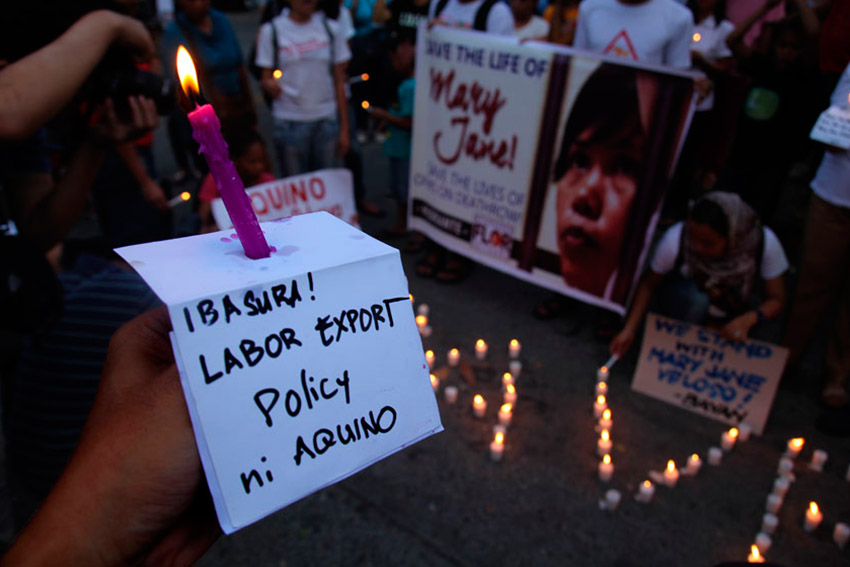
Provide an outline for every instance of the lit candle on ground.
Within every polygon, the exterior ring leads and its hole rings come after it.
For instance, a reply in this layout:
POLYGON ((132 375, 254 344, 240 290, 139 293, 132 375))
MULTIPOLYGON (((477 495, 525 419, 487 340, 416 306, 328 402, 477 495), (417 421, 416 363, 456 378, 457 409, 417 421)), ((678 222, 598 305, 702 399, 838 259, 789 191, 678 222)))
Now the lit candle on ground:
POLYGON ((439 381, 437 377, 433 374, 434 373, 430 374, 430 380, 434 391, 437 391, 439 387, 439 381))
POLYGON ((675 486, 679 478, 679 472, 676 468, 674 460, 668 460, 667 466, 664 472, 664 481, 667 486, 671 488, 675 486))
POLYGON ((784 498, 790 486, 790 482, 787 478, 781 477, 775 479, 773 486, 773 493, 783 498, 784 498))
POLYGON ((479 394, 475 394, 473 401, 473 413, 476 418, 483 418, 485 414, 486 410, 487 404, 483 397, 479 394))
POLYGON ((756 536, 755 540, 755 544, 759 550, 759 552, 763 555, 767 554, 772 544, 772 538, 767 534, 763 532, 759 532, 756 536))
POLYGON ((454 367, 458 366, 460 359, 460 351, 456 348, 452 348, 448 354, 448 363, 450 367, 454 367))
POLYGON ((503 401, 503 403, 507 403, 515 405, 517 398, 517 393, 514 384, 509 384, 505 386, 505 391, 503 401))
POLYGON ((602 395, 607 397, 608 393, 608 386, 607 382, 601 381, 596 383, 595 390, 595 395, 598 396, 602 395))
POLYGON ((412 293, 409 293, 409 299, 412 305, 413 303, 414 305, 414 297, 412 293))
POLYGON ((417 325, 420 329, 428 324, 428 317, 425 315, 420 314, 415 317, 415 320, 417 325))
POLYGON ((612 448, 612 442, 609 431, 606 429, 601 431, 600 438, 597 444, 597 452, 599 456, 603 456, 610 453, 612 448))
POLYGON ((739 430, 736 428, 731 428, 731 429, 723 433, 721 437, 721 449, 726 452, 731 451, 739 434, 739 430))
POLYGON ((512 404, 508 403, 504 403, 500 408, 498 415, 499 423, 505 427, 509 426, 512 418, 512 404))
POLYGON ((444 397, 445 401, 449 404, 453 404, 457 401, 458 397, 458 388, 453 385, 449 385, 444 388, 444 397))
POLYGON ((606 454, 600 462, 598 466, 598 473, 599 479, 603 482, 609 482, 613 474, 614 468, 610 455, 606 454))
POLYGON ((687 459, 686 467, 683 473, 690 476, 694 476, 697 475, 702 465, 702 462, 698 454, 693 454, 687 459))
POLYGON ((793 475, 794 461, 787 457, 782 457, 779 462, 777 469, 777 473, 781 476, 789 479, 790 480, 793 475))
POLYGON ((772 513, 768 512, 763 515, 762 522, 761 531, 768 534, 773 534, 778 526, 778 516, 772 513))
POLYGON ((613 511, 617 509, 621 500, 622 496, 619 490, 613 489, 609 489, 606 493, 604 502, 602 502, 600 507, 604 507, 605 510, 609 511, 613 511))
POLYGON ((817 529, 823 519, 823 515, 816 502, 810 502, 805 514, 804 523, 804 530, 807 532, 812 532, 817 529))
POLYGON ((502 377, 502 384, 504 389, 508 384, 513 385, 515 384, 515 380, 513 376, 510 372, 505 372, 502 377))
POLYGON ((808 468, 818 472, 822 472, 824 465, 828 458, 828 454, 822 450, 815 450, 812 455, 812 458, 808 468))
POLYGON ((782 505, 783 501, 782 497, 776 494, 771 494, 767 496, 766 505, 766 512, 773 514, 777 514, 782 505))
POLYGON ((504 453, 504 433, 502 432, 495 433, 493 441, 490 444, 490 455, 491 459, 495 462, 501 461, 504 453))
POLYGON ((613 423, 611 416, 611 412, 610 408, 604 410, 598 424, 601 429, 606 429, 611 430, 613 423))
POLYGON ((417 314, 420 315, 429 316, 429 307, 428 305, 424 303, 419 305, 417 309, 417 314))
POLYGON ((607 366, 603 366, 598 369, 597 374, 597 381, 608 381, 609 375, 609 370, 607 366))
POLYGON ((722 463, 723 451, 718 447, 710 447, 708 451, 707 456, 708 464, 712 466, 718 466, 722 463))
POLYGON ((509 369, 510 373, 515 377, 513 378, 518 378, 520 374, 522 369, 522 365, 521 361, 517 360, 511 360, 509 364, 509 369))
POLYGON ((594 417, 598 420, 602 415, 603 411, 608 408, 606 399, 604 395, 599 395, 594 403, 593 407, 594 417))
MULTIPOLYGON (((212 106, 207 104, 195 108, 188 115, 194 138, 199 145, 199 152, 203 153, 217 187, 246 256, 251 259, 268 258, 271 253, 271 249, 266 241, 241 179, 229 155, 227 146, 221 133, 220 122, 212 106)), ((188 52, 184 47, 180 45, 177 56, 177 70, 184 93, 192 100, 200 94, 194 65, 188 52)))
POLYGON ((168 201, 168 206, 172 208, 181 203, 189 201, 191 198, 191 194, 187 191, 183 191, 178 195, 174 197, 168 201))
POLYGON ((655 492, 655 487, 651 481, 645 480, 639 487, 639 491, 635 498, 638 502, 645 503, 649 503, 651 500, 655 492))
POLYGON ((764 563, 765 559, 760 554, 757 546, 754 543, 751 547, 751 551, 747 559, 748 563, 764 563))
POLYGON ((786 455, 792 458, 796 458, 799 454, 805 442, 804 438, 794 438, 788 441, 786 455))
POLYGON ((521 346, 520 342, 516 339, 511 339, 509 343, 509 355, 511 359, 515 359, 519 357, 521 352, 521 346))
POLYGON ((482 339, 477 339, 475 346, 475 355, 477 360, 484 360, 486 357, 488 349, 486 342, 482 339))
POLYGON ((429 368, 429 369, 433 369, 435 362, 435 355, 434 351, 429 349, 425 352, 425 356, 426 362, 429 368))
POLYGON ((738 442, 747 442, 752 434, 752 428, 748 423, 744 423, 738 426, 739 431, 738 442))
POLYGON ((840 549, 844 549, 847 543, 850 538, 850 525, 846 524, 847 523, 838 522, 835 526, 833 534, 833 539, 840 549))

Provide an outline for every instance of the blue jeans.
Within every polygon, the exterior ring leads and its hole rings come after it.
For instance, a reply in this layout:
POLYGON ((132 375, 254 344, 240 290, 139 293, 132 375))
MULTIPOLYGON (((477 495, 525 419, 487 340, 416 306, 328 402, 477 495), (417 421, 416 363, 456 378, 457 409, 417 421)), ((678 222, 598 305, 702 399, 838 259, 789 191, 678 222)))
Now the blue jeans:
POLYGON ((341 160, 337 154, 337 144, 339 132, 339 125, 336 119, 327 118, 308 122, 275 119, 273 135, 279 165, 282 170, 283 176, 292 176, 326 168, 337 167, 341 166, 341 160))

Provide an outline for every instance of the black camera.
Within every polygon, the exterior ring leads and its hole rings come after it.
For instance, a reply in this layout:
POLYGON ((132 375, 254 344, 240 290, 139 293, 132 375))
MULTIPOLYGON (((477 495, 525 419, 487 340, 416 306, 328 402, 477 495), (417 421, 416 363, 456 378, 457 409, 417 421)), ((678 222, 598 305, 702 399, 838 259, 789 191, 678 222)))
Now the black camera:
POLYGON ((130 56, 122 52, 112 51, 104 58, 83 87, 83 98, 96 103, 105 101, 107 98, 112 99, 119 117, 125 118, 130 117, 129 96, 143 96, 153 100, 160 115, 169 115, 176 103, 176 83, 170 79, 164 78, 154 73, 137 68, 130 56))

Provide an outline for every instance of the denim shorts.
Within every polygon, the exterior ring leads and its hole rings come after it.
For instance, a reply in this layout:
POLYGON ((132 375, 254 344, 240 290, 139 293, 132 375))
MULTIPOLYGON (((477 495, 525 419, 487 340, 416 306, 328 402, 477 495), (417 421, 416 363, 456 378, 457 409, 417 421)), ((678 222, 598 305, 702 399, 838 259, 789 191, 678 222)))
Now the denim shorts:
POLYGON ((283 176, 292 176, 322 169, 341 166, 341 159, 337 154, 337 144, 339 132, 339 124, 335 117, 311 121, 298 121, 275 119, 273 137, 279 166, 282 170, 283 176))

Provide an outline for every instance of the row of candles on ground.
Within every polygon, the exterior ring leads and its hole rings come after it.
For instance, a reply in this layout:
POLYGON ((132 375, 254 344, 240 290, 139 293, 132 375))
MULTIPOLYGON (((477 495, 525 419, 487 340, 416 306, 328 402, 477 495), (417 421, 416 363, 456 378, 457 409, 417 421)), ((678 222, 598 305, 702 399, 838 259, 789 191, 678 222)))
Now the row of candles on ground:
MULTIPOLYGON (((772 491, 768 496, 766 503, 766 512, 763 516, 761 530, 757 535, 748 557, 748 563, 761 563, 765 561, 764 556, 772 544, 772 537, 779 523, 778 514, 791 484, 795 479, 794 471, 795 460, 800 453, 805 443, 804 438, 795 438, 788 441, 786 452, 780 459, 777 471, 777 477, 774 481, 772 491)), ((823 521, 823 514, 816 502, 812 501, 806 509, 803 520, 803 529, 808 532, 814 532, 823 521)), ((834 527, 833 534, 833 540, 842 550, 850 539, 850 525, 839 521, 834 527)), ((823 450, 815 450, 808 466, 811 470, 822 472, 829 455, 823 450)), ((850 467, 845 477, 850 482, 850 467)))

